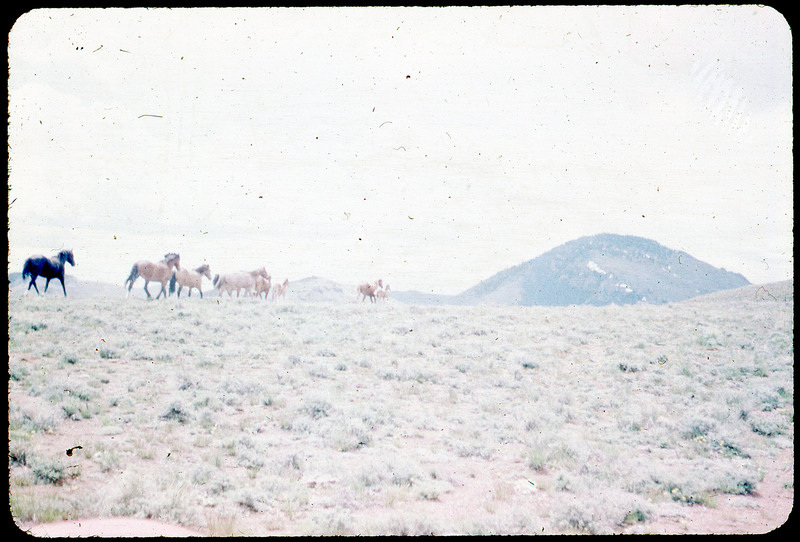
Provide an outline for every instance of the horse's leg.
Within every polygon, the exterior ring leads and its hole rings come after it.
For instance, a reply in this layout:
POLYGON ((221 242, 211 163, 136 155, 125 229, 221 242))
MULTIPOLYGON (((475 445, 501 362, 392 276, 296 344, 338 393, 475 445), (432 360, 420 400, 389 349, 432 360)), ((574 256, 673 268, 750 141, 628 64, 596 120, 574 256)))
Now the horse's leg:
POLYGON ((144 288, 145 293, 146 291, 147 297, 148 299, 152 298, 151 294, 149 292, 147 287, 149 283, 149 280, 145 279, 144 288))
POLYGON ((46 294, 49 284, 50 280, 51 280, 50 278, 46 278, 46 283, 45 288, 44 290, 46 294))
POLYGON ((59 279, 61 283, 63 292, 65 297, 66 297, 66 292, 65 288, 64 279, 60 277, 59 278, 59 279))
POLYGON ((27 291, 29 291, 31 286, 33 286, 38 296, 40 293, 38 290, 38 288, 35 282, 36 278, 35 276, 34 278, 32 278, 27 291))

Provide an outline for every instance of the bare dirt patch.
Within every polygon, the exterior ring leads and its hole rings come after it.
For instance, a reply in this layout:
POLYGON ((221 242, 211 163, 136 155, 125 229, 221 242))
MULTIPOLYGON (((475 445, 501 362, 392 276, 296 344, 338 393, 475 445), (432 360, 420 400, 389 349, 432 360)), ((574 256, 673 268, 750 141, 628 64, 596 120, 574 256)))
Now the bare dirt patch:
POLYGON ((36 537, 58 538, 75 537, 184 537, 203 536, 202 533, 187 528, 153 520, 121 517, 123 518, 108 518, 73 520, 33 525, 28 527, 21 527, 22 530, 36 537))

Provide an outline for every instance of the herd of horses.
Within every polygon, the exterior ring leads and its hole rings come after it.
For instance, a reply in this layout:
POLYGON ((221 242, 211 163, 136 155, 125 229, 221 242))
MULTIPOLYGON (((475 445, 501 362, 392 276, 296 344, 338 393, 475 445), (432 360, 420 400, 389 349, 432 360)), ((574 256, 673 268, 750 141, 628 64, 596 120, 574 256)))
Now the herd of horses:
POLYGON ((210 267, 207 263, 193 270, 180 267, 180 256, 175 253, 168 253, 160 263, 143 260, 135 262, 125 283, 129 295, 134 284, 139 277, 144 278, 144 290, 148 298, 152 298, 148 288, 150 282, 161 283, 161 289, 155 298, 167 297, 167 282, 169 286, 169 294, 176 293, 179 298, 184 287, 188 290, 187 294, 190 298, 193 289, 197 289, 201 298, 203 297, 202 284, 203 277, 210 279, 221 297, 226 292, 230 298, 236 292, 237 297, 244 296, 260 297, 264 293, 264 299, 268 299, 271 290, 273 301, 284 296, 289 282, 287 278, 282 284, 272 285, 271 276, 264 267, 253 271, 216 275, 212 277, 210 267))
MULTIPOLYGON (((248 272, 232 273, 212 276, 209 265, 204 264, 193 270, 180 267, 180 254, 167 253, 162 261, 156 262, 141 260, 134 263, 130 273, 124 284, 127 289, 127 298, 136 280, 141 276, 144 280, 144 290, 149 300, 153 298, 147 287, 150 282, 158 283, 162 286, 155 299, 168 296, 167 287, 169 283, 169 294, 177 293, 179 298, 183 289, 187 287, 187 296, 191 296, 192 289, 196 289, 203 298, 202 283, 203 276, 212 281, 220 296, 226 292, 230 298, 235 290, 237 296, 249 296, 268 299, 271 291, 273 301, 285 296, 289 282, 288 278, 281 284, 272 284, 271 276, 264 267, 248 272)), ((63 293, 66 298, 64 276, 66 263, 75 265, 72 250, 63 250, 51 258, 40 255, 31 256, 25 262, 23 268, 23 280, 31 278, 26 293, 32 286, 39 295, 36 279, 40 276, 46 278, 45 293, 52 279, 57 279, 61 282, 63 293)), ((372 282, 359 285, 357 290, 362 302, 369 298, 372 303, 388 299, 389 285, 383 286, 382 279, 372 282)))

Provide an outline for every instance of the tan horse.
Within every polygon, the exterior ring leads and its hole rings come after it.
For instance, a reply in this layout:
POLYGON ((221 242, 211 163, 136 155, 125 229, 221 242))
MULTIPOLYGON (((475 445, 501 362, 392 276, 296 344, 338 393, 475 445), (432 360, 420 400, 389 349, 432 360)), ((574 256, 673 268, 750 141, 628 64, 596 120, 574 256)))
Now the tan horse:
POLYGON ((220 297, 226 291, 231 298, 232 296, 232 291, 236 291, 238 298, 242 289, 244 289, 245 295, 254 295, 256 284, 256 277, 260 276, 267 280, 271 278, 263 266, 262 268, 254 271, 220 275, 215 276, 213 282, 219 292, 220 297))
POLYGON ((288 277, 282 284, 277 284, 273 287, 272 300, 275 301, 279 297, 285 297, 287 287, 289 283, 288 277))
POLYGON ((387 284, 384 289, 376 291, 376 295, 377 301, 388 301, 388 293, 390 290, 390 286, 387 284))
POLYGON ((364 283, 358 286, 357 291, 359 295, 360 293, 362 303, 368 297, 370 298, 371 302, 375 303, 375 294, 378 289, 382 287, 382 279, 378 279, 375 283, 364 283))
POLYGON ((264 295, 264 300, 268 299, 269 293, 271 286, 271 278, 265 278, 259 275, 260 276, 256 276, 255 295, 261 298, 262 292, 264 295))
POLYGON ((157 299, 163 294, 166 299, 167 295, 166 285, 172 276, 172 267, 180 271, 180 255, 173 253, 168 253, 161 262, 154 263, 146 260, 139 261, 133 264, 131 272, 125 282, 128 291, 125 297, 128 297, 135 281, 140 276, 145 280, 144 289, 147 295, 148 299, 152 298, 147 287, 150 281, 161 283, 161 290, 155 299, 157 299))
POLYGON ((175 292, 175 285, 178 284, 177 296, 179 297, 184 286, 188 287, 188 295, 190 298, 192 289, 196 287, 202 299, 203 295, 201 286, 203 275, 210 280, 212 279, 209 265, 204 264, 194 270, 182 269, 173 272, 170 282, 169 293, 171 294, 175 292))

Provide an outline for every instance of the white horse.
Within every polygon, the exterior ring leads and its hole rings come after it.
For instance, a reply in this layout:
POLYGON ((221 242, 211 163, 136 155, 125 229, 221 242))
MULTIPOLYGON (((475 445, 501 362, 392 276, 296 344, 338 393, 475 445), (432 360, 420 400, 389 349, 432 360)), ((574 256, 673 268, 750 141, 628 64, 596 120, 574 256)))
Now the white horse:
POLYGON ((232 295, 232 291, 236 291, 238 298, 242 289, 244 289, 244 295, 254 295, 256 284, 256 277, 260 276, 266 279, 270 279, 270 276, 263 266, 262 268, 254 271, 220 275, 214 277, 213 283, 219 292, 219 296, 222 296, 223 292, 227 292, 230 298, 232 295))

